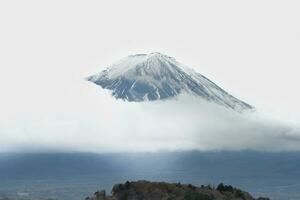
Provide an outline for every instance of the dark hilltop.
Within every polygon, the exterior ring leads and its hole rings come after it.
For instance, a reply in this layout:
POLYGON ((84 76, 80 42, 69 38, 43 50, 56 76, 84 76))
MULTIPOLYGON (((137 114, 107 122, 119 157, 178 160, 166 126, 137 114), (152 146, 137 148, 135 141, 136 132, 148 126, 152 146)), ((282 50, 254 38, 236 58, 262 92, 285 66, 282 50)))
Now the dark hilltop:
POLYGON ((256 198, 252 197, 249 193, 236 188, 230 185, 225 185, 222 183, 215 187, 210 185, 202 185, 199 187, 190 184, 186 185, 186 184, 175 183, 155 182, 144 181, 128 182, 121 184, 117 184, 113 187, 112 191, 112 195, 106 195, 105 190, 95 192, 94 196, 85 198, 85 200, 271 200, 268 198, 262 197, 256 198))

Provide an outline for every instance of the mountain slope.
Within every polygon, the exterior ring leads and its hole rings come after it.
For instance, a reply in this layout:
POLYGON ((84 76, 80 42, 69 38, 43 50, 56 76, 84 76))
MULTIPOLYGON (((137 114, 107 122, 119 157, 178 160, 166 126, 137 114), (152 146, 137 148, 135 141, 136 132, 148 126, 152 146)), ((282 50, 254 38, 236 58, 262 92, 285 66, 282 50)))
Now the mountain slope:
POLYGON ((111 90, 114 97, 118 99, 122 99, 128 101, 133 101, 138 102, 168 99, 176 96, 182 93, 186 93, 198 96, 208 101, 211 101, 232 109, 239 110, 252 109, 253 107, 246 103, 234 97, 215 84, 207 78, 191 69, 178 62, 174 58, 158 53, 152 53, 148 54, 141 54, 131 55, 110 66, 110 67, 99 73, 88 77, 87 80, 101 86, 102 88, 111 90))

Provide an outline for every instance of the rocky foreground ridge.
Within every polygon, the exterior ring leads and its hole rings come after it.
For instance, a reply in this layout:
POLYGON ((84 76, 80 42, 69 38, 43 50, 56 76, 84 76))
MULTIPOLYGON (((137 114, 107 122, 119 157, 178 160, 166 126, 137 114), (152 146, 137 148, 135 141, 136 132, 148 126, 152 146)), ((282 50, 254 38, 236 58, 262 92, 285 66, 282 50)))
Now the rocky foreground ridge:
POLYGON ((118 184, 113 187, 111 196, 106 195, 105 191, 99 191, 95 192, 94 196, 85 198, 88 200, 271 200, 268 198, 262 197, 256 198, 252 197, 249 193, 233 187, 229 185, 220 184, 215 188, 209 185, 205 186, 203 185, 199 187, 190 184, 186 185, 184 184, 176 183, 154 182, 144 181, 128 182, 122 184, 118 184))

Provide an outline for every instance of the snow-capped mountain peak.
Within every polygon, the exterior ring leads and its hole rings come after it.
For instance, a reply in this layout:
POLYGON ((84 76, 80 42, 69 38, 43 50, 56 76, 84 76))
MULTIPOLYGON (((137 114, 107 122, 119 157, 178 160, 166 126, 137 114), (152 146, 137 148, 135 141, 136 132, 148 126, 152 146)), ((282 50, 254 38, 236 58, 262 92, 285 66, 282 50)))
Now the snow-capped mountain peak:
POLYGON ((130 55, 111 65, 111 66, 99 73, 88 77, 87 80, 95 83, 103 88, 111 90, 114 97, 118 99, 122 99, 128 101, 134 101, 139 102, 144 101, 163 100, 172 98, 182 93, 186 93, 197 96, 204 99, 239 111, 247 109, 252 109, 253 107, 246 103, 232 96, 208 79, 190 68, 176 61, 176 59, 166 55, 156 52, 148 54, 142 54, 130 55))

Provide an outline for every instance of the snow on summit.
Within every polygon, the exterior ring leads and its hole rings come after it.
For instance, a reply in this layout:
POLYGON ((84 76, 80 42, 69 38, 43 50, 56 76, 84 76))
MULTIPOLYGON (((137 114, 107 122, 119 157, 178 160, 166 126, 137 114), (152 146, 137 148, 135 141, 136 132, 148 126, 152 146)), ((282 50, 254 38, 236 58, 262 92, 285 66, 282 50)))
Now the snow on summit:
POLYGON ((92 82, 100 86, 105 89, 111 90, 114 97, 118 99, 122 99, 126 101, 131 101, 140 102, 144 101, 165 100, 169 99, 183 93, 187 93, 224 106, 239 111, 253 108, 252 106, 234 97, 215 84, 207 78, 193 70, 178 62, 172 57, 156 52, 148 54, 139 54, 127 56, 99 73, 88 77, 87 80, 92 82))

